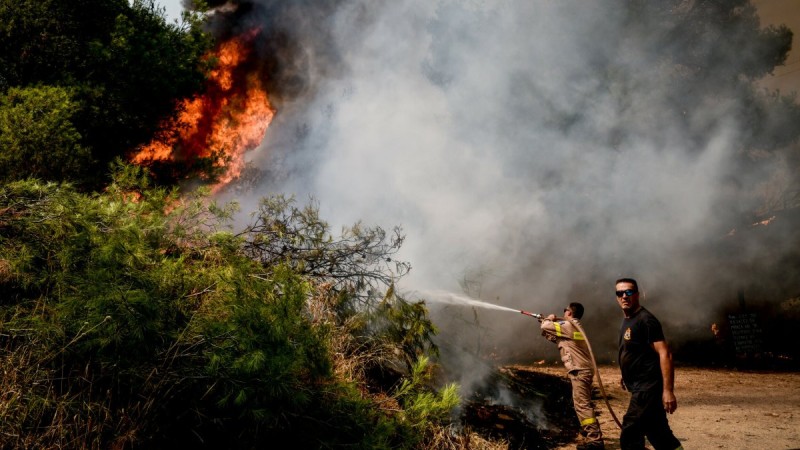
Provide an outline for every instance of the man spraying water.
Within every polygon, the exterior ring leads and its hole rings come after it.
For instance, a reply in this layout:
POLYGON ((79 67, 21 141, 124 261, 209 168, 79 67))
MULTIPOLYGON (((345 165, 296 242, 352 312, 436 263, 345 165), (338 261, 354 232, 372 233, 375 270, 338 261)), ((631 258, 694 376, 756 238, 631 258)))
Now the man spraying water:
POLYGON ((426 291, 430 298, 440 302, 515 312, 537 319, 541 324, 542 334, 549 340, 557 344, 572 384, 574 406, 581 425, 581 432, 584 442, 578 445, 577 449, 604 449, 602 433, 591 401, 593 375, 597 373, 599 387, 611 415, 618 426, 623 427, 608 401, 603 384, 596 367, 590 343, 583 331, 580 321, 584 312, 583 304, 573 302, 565 309, 563 318, 558 318, 552 314, 546 317, 540 314, 493 304, 445 291, 426 291))
POLYGON ((604 449, 602 433, 594 411, 594 406, 592 402, 593 360, 590 349, 581 330, 579 320, 583 317, 584 309, 582 303, 572 302, 564 311, 564 319, 558 319, 553 314, 541 319, 541 330, 544 337, 558 345, 562 361, 567 370, 572 387, 574 409, 581 425, 581 433, 584 438, 584 442, 578 445, 577 449, 604 449))

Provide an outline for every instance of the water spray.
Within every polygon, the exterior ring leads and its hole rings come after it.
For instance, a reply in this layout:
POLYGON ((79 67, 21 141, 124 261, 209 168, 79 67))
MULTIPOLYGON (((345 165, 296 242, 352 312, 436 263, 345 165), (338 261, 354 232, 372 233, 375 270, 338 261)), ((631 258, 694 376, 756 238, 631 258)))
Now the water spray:
POLYGON ((543 320, 543 315, 539 314, 494 304, 478 300, 467 296, 461 295, 446 291, 440 290, 421 291, 422 295, 436 301, 437 302, 464 306, 464 305, 504 311, 515 312, 535 318, 538 320, 543 320))

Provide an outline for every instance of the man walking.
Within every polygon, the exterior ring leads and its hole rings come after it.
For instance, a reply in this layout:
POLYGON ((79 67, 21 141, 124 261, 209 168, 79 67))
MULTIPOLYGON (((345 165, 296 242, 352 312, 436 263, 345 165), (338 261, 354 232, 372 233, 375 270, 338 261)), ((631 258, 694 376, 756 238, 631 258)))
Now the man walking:
POLYGON ((591 400, 592 396, 593 367, 592 358, 584 336, 581 330, 579 320, 583 317, 584 309, 582 304, 573 301, 564 311, 564 320, 559 320, 552 314, 542 320, 541 324, 542 336, 558 345, 561 357, 571 382, 574 408, 581 425, 581 433, 584 437, 584 442, 577 446, 577 450, 588 449, 604 449, 601 429, 595 415, 594 408, 591 400))
POLYGON ((619 360, 622 376, 622 387, 631 393, 630 403, 623 420, 620 442, 622 450, 641 450, 645 448, 645 436, 656 450, 673 450, 682 449, 681 443, 673 434, 668 424, 667 413, 671 414, 677 409, 677 402, 674 393, 674 371, 671 353, 665 339, 661 325, 655 316, 640 305, 638 284, 633 278, 621 278, 616 281, 616 298, 624 314, 619 337, 619 360))

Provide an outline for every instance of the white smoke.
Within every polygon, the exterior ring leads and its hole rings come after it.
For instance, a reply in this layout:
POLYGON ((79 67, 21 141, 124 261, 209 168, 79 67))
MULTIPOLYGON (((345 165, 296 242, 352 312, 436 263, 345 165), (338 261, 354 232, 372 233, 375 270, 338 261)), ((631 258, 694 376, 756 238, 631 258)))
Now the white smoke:
MULTIPOLYGON (((408 291, 439 289, 460 292, 469 284, 469 295, 506 306, 544 313, 557 312, 572 299, 585 302, 588 328, 616 329, 619 314, 612 292, 616 277, 636 276, 657 304, 644 304, 657 312, 683 303, 706 277, 708 263, 694 252, 710 240, 723 238, 730 225, 715 221, 727 193, 723 189, 742 125, 731 111, 737 106, 722 100, 701 105, 678 119, 665 108, 674 97, 693 94, 674 91, 674 69, 665 69, 645 30, 631 29, 629 16, 614 2, 503 0, 467 1, 395 0, 338 2, 326 11, 327 45, 338 53, 321 57, 319 46, 305 48, 307 93, 282 104, 261 148, 250 159, 271 172, 259 195, 279 192, 318 200, 322 217, 335 229, 361 221, 386 228, 401 225, 407 237, 400 256, 414 267, 399 287, 408 291), (689 130, 706 136, 699 146, 677 119, 690 122, 689 130), (321 63, 336 59, 335 71, 321 63)), ((482 324, 498 344, 543 340, 526 317, 511 316, 482 324)), ((321 23, 308 20, 286 27, 297 36, 312 34, 321 23)), ((661 320, 686 320, 693 315, 675 308, 661 320)), ((256 198, 241 200, 244 211, 253 210, 256 198)), ((604 336, 595 349, 614 347, 604 336)))

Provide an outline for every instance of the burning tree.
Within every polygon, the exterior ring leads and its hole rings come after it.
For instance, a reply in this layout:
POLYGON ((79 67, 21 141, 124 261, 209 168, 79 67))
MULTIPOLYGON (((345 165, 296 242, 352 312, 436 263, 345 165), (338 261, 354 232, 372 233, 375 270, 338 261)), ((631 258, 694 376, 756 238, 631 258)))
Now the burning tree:
POLYGON ((138 151, 132 158, 133 163, 149 165, 159 176, 174 180, 182 178, 197 171, 208 182, 224 185, 237 177, 244 165, 244 153, 259 146, 274 113, 269 101, 262 75, 253 69, 252 42, 258 35, 257 29, 244 35, 233 37, 219 44, 216 49, 204 58, 215 66, 210 72, 204 90, 191 98, 181 101, 177 108, 177 115, 163 123, 157 137, 138 151))
MULTIPOLYGON (((160 122, 173 112, 175 99, 186 97, 201 87, 208 66, 200 59, 210 46, 210 38, 203 30, 200 15, 190 13, 182 24, 168 24, 153 0, 120 1, 90 0, 72 2, 60 0, 25 1, 1 0, 0 5, 0 95, 6 95, 10 88, 25 89, 48 86, 62 88, 71 95, 71 104, 62 114, 68 122, 59 130, 54 130, 54 142, 63 142, 71 132, 86 153, 74 152, 82 171, 68 173, 69 179, 89 187, 103 186, 107 180, 109 163, 151 139, 160 122)), ((34 173, 25 164, 12 166, 10 180, 36 175, 53 179, 59 178, 47 172, 34 173)), ((20 123, 3 133, 15 138, 24 138, 23 130, 30 129, 32 124, 20 123)), ((50 159, 49 146, 37 144, 33 158, 50 159)))

